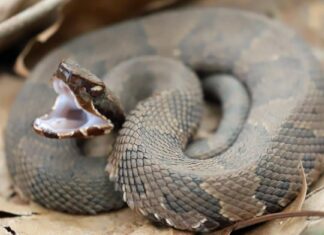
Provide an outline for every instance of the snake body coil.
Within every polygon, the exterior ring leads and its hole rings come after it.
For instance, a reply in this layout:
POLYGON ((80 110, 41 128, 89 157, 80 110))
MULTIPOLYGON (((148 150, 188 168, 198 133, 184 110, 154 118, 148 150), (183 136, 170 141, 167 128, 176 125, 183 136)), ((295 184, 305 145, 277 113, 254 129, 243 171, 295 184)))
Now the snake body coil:
MULTIPOLYGON (((204 231, 220 228, 240 220, 248 219, 254 216, 280 211, 297 196, 302 183, 300 167, 302 163, 309 184, 315 181, 323 170, 324 136, 324 82, 319 63, 315 60, 308 47, 297 35, 280 24, 250 13, 224 9, 200 9, 164 13, 125 23, 83 36, 56 50, 45 58, 33 72, 13 106, 6 134, 6 149, 8 165, 15 184, 29 197, 47 207, 74 213, 95 213, 123 206, 122 197, 132 207, 150 218, 170 225, 176 228, 194 231, 204 231), (108 169, 123 195, 113 191, 113 185, 105 171, 106 160, 102 158, 89 158, 82 155, 75 141, 67 140, 51 140, 35 135, 30 126, 36 116, 44 113, 53 102, 54 93, 48 85, 48 71, 52 71, 63 57, 72 57, 99 76, 103 76, 122 61, 139 56, 156 54, 178 59, 199 73, 208 75, 218 72, 226 72, 235 76, 246 88, 249 94, 251 106, 245 122, 237 138, 220 153, 198 159, 185 155, 184 149, 198 126, 201 114, 201 93, 196 79, 180 69, 177 75, 186 77, 186 82, 180 82, 173 86, 168 86, 155 82, 145 85, 147 79, 161 73, 159 66, 147 68, 139 62, 135 69, 130 65, 123 65, 139 75, 130 75, 122 69, 109 73, 106 82, 118 95, 126 109, 130 110, 137 101, 150 94, 155 90, 160 92, 141 102, 129 115, 118 136, 110 157, 108 169), (137 90, 132 97, 128 94, 131 89, 137 90), (134 82, 133 76, 144 80, 134 82)), ((213 152, 213 141, 206 141, 191 149, 188 154, 199 155, 200 151, 208 153, 213 152)))

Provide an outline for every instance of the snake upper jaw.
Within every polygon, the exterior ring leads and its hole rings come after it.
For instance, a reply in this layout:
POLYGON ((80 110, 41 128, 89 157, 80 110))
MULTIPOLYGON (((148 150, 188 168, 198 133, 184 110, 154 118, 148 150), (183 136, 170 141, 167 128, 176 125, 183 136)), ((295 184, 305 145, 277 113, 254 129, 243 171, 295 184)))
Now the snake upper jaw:
POLYGON ((33 126, 34 130, 39 134, 51 138, 56 138, 60 139, 67 138, 86 138, 109 133, 112 130, 114 126, 110 120, 96 111, 91 101, 89 99, 89 106, 93 107, 93 112, 86 110, 79 102, 79 101, 66 83, 60 79, 54 76, 52 80, 54 89, 58 95, 54 105, 49 113, 35 119, 33 126))

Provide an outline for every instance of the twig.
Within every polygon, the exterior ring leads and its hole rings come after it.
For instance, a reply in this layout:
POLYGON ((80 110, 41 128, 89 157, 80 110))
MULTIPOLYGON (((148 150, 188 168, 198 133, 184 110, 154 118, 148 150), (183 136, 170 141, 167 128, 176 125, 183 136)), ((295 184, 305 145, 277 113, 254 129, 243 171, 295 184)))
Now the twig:
POLYGON ((36 4, 17 14, 11 17, 5 21, 0 24, 0 48, 9 41, 12 36, 13 38, 15 34, 20 33, 24 29, 30 27, 45 17, 55 9, 57 9, 65 3, 69 1, 66 0, 43 0, 36 4))

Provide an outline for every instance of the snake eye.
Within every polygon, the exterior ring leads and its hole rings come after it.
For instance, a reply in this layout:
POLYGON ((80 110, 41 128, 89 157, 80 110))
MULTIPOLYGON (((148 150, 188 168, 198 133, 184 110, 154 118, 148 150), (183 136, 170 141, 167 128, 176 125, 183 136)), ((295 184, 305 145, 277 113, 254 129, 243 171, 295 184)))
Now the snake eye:
POLYGON ((95 86, 90 89, 90 94, 92 97, 96 97, 102 94, 102 93, 104 89, 102 86, 96 85, 98 86, 95 86))

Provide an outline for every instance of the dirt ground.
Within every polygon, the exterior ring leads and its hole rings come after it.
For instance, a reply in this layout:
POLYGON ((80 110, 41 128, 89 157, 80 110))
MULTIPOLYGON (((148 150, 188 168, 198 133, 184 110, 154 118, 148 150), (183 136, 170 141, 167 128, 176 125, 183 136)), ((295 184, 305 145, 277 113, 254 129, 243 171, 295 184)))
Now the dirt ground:
MULTIPOLYGON (((126 208, 116 212, 108 213, 95 216, 79 216, 64 214, 47 210, 39 206, 32 202, 27 202, 18 197, 14 191, 6 168, 3 135, 3 131, 6 125, 9 110, 14 98, 23 85, 24 80, 10 72, 10 70, 0 65, 0 179, 0 234, 80 234, 130 234, 134 235, 147 234, 191 234, 184 232, 178 231, 168 228, 156 228, 141 216, 126 208)), ((192 1, 189 3, 193 5, 214 6, 226 6, 250 10, 284 22, 298 32, 304 39, 310 43, 316 56, 321 60, 324 68, 324 0, 265 0, 261 1, 245 0, 201 0, 199 1, 192 1)), ((241 231, 236 231, 235 234, 301 234, 305 235, 312 234, 324 234, 324 221, 316 218, 295 218, 286 220, 272 221, 258 227, 248 228, 241 231)), ((307 196, 303 205, 303 209, 324 211, 324 178, 322 178, 315 187, 317 189, 307 196)), ((205 122, 211 121, 207 118, 205 122)))

